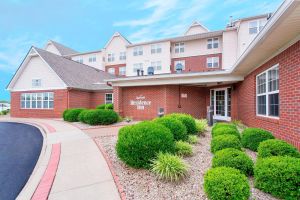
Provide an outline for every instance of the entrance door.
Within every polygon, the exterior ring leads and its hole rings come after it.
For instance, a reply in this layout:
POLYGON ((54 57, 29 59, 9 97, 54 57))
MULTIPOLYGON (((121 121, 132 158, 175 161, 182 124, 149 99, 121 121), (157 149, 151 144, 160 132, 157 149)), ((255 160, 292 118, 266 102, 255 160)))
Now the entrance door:
POLYGON ((217 89, 211 90, 211 105, 213 105, 214 109, 214 114, 213 118, 217 120, 224 120, 229 121, 231 120, 230 116, 231 112, 231 90, 230 88, 224 88, 220 89, 217 89))

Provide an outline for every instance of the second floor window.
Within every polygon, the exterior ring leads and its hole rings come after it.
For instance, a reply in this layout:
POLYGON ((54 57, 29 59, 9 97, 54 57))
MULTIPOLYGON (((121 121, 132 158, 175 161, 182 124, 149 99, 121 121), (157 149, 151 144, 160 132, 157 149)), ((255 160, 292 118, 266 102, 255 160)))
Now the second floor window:
POLYGON ((115 72, 115 68, 108 68, 108 73, 113 74, 114 76, 115 72))
POLYGON ((32 87, 41 87, 41 79, 32 79, 32 87))
POLYGON ((151 68, 152 66, 154 70, 157 71, 161 70, 162 68, 161 61, 154 61, 156 62, 151 62, 151 68))
POLYGON ((184 51, 184 43, 182 42, 180 43, 175 43, 175 53, 183 53, 184 51))
POLYGON ((137 72, 137 70, 143 70, 143 63, 137 63, 133 65, 133 72, 137 72))
POLYGON ((185 60, 176 60, 178 61, 174 61, 174 71, 180 71, 185 70, 185 60))
POLYGON ((89 57, 89 62, 96 62, 96 57, 95 56, 93 57, 89 57))
POLYGON ((219 57, 208 57, 207 60, 207 67, 210 68, 218 68, 219 66, 219 57))
POLYGON ((120 52, 119 60, 126 60, 126 52, 120 52))
POLYGON ((155 44, 151 45, 151 54, 161 53, 162 51, 161 44, 155 44))
POLYGON ((133 56, 136 56, 143 55, 143 50, 142 46, 137 46, 139 47, 134 47, 133 52, 133 56))
POLYGON ((119 75, 124 76, 126 75, 126 67, 125 66, 123 67, 119 67, 119 75))
POLYGON ((113 62, 115 60, 114 53, 108 53, 108 60, 107 58, 108 62, 113 62))
POLYGON ((209 49, 218 48, 219 46, 219 38, 211 38, 207 40, 207 49, 209 49))
POLYGON ((254 21, 250 21, 249 24, 249 34, 256 34, 260 32, 264 26, 265 25, 265 21, 263 20, 256 20, 254 21))

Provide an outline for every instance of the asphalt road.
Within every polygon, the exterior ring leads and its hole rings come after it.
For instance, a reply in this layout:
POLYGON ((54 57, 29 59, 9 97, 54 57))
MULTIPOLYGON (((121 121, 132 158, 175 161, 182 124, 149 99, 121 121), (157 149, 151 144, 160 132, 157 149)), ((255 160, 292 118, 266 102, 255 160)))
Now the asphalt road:
POLYGON ((26 124, 6 122, 0 122, 0 200, 12 200, 16 198, 26 183, 32 172, 39 157, 42 147, 43 137, 38 128, 26 124))

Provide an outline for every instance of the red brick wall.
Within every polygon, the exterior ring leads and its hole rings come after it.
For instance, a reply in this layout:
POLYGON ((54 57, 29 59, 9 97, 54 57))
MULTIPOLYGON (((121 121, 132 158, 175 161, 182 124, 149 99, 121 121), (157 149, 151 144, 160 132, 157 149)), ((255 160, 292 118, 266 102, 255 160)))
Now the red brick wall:
POLYGON ((111 90, 106 90, 102 91, 96 92, 91 92, 90 98, 90 102, 89 107, 92 108, 97 108, 95 107, 101 104, 104 104, 105 102, 105 94, 108 93, 113 93, 113 91, 111 90))
POLYGON ((174 69, 174 61, 183 60, 185 60, 185 68, 184 72, 194 72, 209 71, 220 70, 222 67, 222 55, 220 52, 219 54, 215 54, 205 55, 196 56, 177 58, 173 58, 171 61, 171 71, 172 73, 176 73, 176 71, 174 69), (207 57, 219 57, 219 68, 207 68, 207 57))
POLYGON ((20 94, 25 92, 11 92, 11 116, 14 117, 18 117, 45 118, 60 118, 61 116, 63 111, 67 108, 68 102, 68 91, 66 90, 56 90, 52 91, 26 91, 26 93, 43 92, 54 92, 54 109, 21 109, 20 106, 20 94))
POLYGON ((237 116, 248 126, 264 128, 270 131, 278 138, 283 139, 292 144, 300 149, 300 43, 299 41, 280 54, 273 58, 245 77, 245 80, 236 86, 238 102, 237 101, 238 112, 237 116), (275 64, 279 64, 279 78, 280 118, 278 119, 273 119, 256 116, 256 96, 255 98, 256 91, 255 87, 256 83, 256 75, 275 65, 275 64))
POLYGON ((90 98, 91 94, 90 92, 75 90, 69 90, 69 108, 89 108, 90 106, 90 98))
POLYGON ((115 70, 115 75, 119 76, 119 68, 121 67, 125 67, 126 66, 125 62, 124 64, 110 65, 105 66, 105 70, 107 73, 109 68, 114 68, 115 70))

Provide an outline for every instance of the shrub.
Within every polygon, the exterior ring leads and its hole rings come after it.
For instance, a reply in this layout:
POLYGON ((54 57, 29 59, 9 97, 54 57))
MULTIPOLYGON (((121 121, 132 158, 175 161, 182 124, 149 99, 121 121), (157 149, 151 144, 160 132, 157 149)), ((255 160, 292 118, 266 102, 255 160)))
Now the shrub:
POLYGON ((188 135, 189 134, 195 134, 197 133, 197 129, 195 120, 191 115, 180 113, 174 113, 172 114, 166 115, 172 117, 182 122, 185 127, 186 127, 188 135))
POLYGON ((113 110, 114 106, 113 108, 113 104, 102 104, 100 105, 99 105, 95 108, 98 109, 102 109, 113 110))
POLYGON ((176 154, 180 156, 191 156, 193 154, 193 150, 191 145, 189 143, 182 141, 177 141, 175 144, 175 146, 176 154))
POLYGON ((195 119, 196 125, 197 130, 199 134, 202 134, 206 131, 208 124, 207 125, 207 120, 205 119, 195 119))
POLYGON ((216 122, 212 128, 212 135, 216 129, 225 127, 230 128, 237 130, 236 126, 233 124, 232 123, 218 122, 217 124, 216 122))
POLYGON ((250 188, 249 183, 247 177, 238 170, 233 168, 227 167, 216 167, 218 168, 213 168, 207 171, 204 177, 204 189, 210 200, 216 200, 227 199, 234 200, 246 200, 249 198, 250 194, 250 188))
POLYGON ((151 161, 156 157, 159 152, 164 152, 175 153, 175 145, 173 136, 169 129, 162 125, 154 122, 145 121, 135 125, 127 126, 120 129, 116 146, 117 156, 128 165, 135 168, 149 168, 151 161))
POLYGON ((259 147, 260 142, 270 139, 274 139, 274 136, 269 132, 265 130, 257 128, 246 128, 242 133, 242 138, 241 140, 243 147, 248 148, 254 151, 257 151, 258 145, 259 147))
POLYGON ((7 115, 9 112, 9 110, 4 110, 0 113, 3 115, 7 115))
POLYGON ((288 156, 300 158, 300 154, 298 150, 292 145, 284 141, 276 139, 270 139, 260 143, 258 149, 258 157, 261 158, 273 156, 288 156))
POLYGON ((181 140, 186 141, 188 138, 188 136, 186 128, 180 121, 174 118, 170 117, 160 117, 162 118, 157 118, 153 121, 160 124, 161 124, 170 130, 174 137, 174 138, 176 141, 181 140))
POLYGON ((106 105, 107 104, 103 104, 96 106, 96 109, 105 109, 106 105))
POLYGON ((234 148, 240 150, 241 150, 241 145, 240 141, 236 136, 232 135, 221 135, 214 137, 211 142, 211 152, 213 152, 213 153, 226 148, 234 148))
POLYGON ((177 181, 186 176, 189 167, 188 166, 180 157, 167 153, 162 153, 160 152, 155 160, 152 161, 151 167, 151 171, 155 173, 160 179, 163 179, 171 181, 177 181))
POLYGON ((246 153, 236 149, 231 148, 227 148, 216 152, 214 158, 213 156, 212 165, 214 167, 222 167, 220 166, 231 167, 240 170, 243 174, 248 175, 252 175, 253 173, 253 162, 249 156, 246 153))
POLYGON ((193 144, 197 144, 198 142, 198 137, 195 135, 189 135, 188 137, 188 141, 187 139, 188 143, 193 144))
POLYGON ((84 110, 86 109, 80 108, 75 108, 73 109, 69 109, 64 111, 63 116, 64 121, 72 122, 76 122, 78 121, 78 117, 80 113, 84 110))
POLYGON ((287 157, 289 156, 283 157, 279 156, 277 157, 269 157, 262 159, 258 159, 254 169, 255 186, 263 191, 271 194, 274 196, 285 199, 300 199, 300 158, 287 157))
POLYGON ((118 114, 112 110, 107 110, 97 109, 93 109, 95 110, 90 110, 85 113, 84 116, 84 122, 91 125, 107 125, 115 123, 118 121, 118 114))
POLYGON ((216 129, 215 129, 213 133, 212 134, 213 137, 221 135, 233 135, 237 137, 238 139, 242 139, 241 138, 240 134, 238 130, 230 127, 220 127, 216 129))
POLYGON ((82 111, 78 116, 78 121, 85 123, 86 123, 85 120, 85 114, 90 110, 86 109, 82 111))

